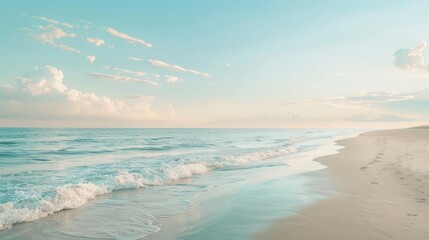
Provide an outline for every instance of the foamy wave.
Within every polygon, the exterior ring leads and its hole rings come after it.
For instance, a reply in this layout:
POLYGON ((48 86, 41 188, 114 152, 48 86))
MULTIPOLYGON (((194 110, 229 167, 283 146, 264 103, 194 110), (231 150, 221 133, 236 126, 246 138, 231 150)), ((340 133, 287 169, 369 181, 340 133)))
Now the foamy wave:
POLYGON ((226 160, 235 163, 240 164, 244 164, 249 162, 260 161, 285 155, 297 152, 297 148, 292 146, 288 146, 290 147, 286 147, 274 150, 267 150, 259 152, 255 152, 241 155, 237 156, 228 156, 224 158, 226 160))
POLYGON ((141 174, 135 173, 129 173, 126 171, 119 171, 117 176, 115 176, 115 185, 114 190, 125 189, 140 188, 144 187, 145 180, 143 176, 141 174))
POLYGON ((64 209, 73 209, 82 206, 88 202, 88 200, 93 199, 97 196, 113 191, 105 186, 100 186, 90 183, 77 183, 79 184, 60 187, 56 188, 56 194, 54 198, 44 198, 35 209, 30 209, 26 207, 22 208, 15 208, 12 202, 5 203, 0 205, 0 230, 4 230, 10 228, 12 224, 33 221, 42 218, 60 211, 64 209))
POLYGON ((210 165, 207 163, 191 163, 187 164, 183 164, 173 167, 169 168, 164 171, 164 173, 168 181, 173 181, 178 180, 182 178, 188 178, 193 176, 194 175, 202 174, 207 172, 210 171, 210 165))
POLYGON ((115 190, 144 188, 147 185, 161 185, 175 181, 184 178, 188 178, 197 175, 206 173, 212 170, 230 166, 240 165, 245 163, 264 160, 296 152, 298 150, 293 147, 287 147, 274 150, 268 150, 240 155, 232 156, 226 156, 217 161, 212 161, 185 163, 170 166, 165 164, 160 171, 149 171, 151 176, 146 177, 139 173, 131 173, 123 170, 118 172, 115 176, 108 178, 101 184, 89 183, 80 183, 72 185, 67 185, 56 188, 54 197, 48 197, 41 200, 35 208, 22 207, 22 208, 17 207, 11 202, 0 204, 0 231, 11 228, 13 224, 24 222, 30 222, 50 215, 65 209, 74 209, 82 206, 90 200, 102 195, 110 193, 115 190))

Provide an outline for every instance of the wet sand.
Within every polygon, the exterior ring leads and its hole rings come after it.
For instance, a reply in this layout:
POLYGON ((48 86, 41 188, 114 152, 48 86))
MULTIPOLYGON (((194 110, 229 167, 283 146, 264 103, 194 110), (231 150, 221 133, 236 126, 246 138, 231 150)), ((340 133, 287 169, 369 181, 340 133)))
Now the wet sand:
MULTIPOLYGON (((297 215, 278 220, 267 229, 255 235, 255 239, 297 239, 301 240, 312 239, 360 239, 429 239, 429 127, 421 127, 412 129, 388 130, 365 133, 355 138, 341 140, 337 143, 345 147, 337 154, 316 159, 329 168, 311 174, 319 176, 324 175, 336 181, 339 194, 300 211, 297 215)), ((329 186, 320 185, 313 186, 320 191, 329 191, 329 186)))

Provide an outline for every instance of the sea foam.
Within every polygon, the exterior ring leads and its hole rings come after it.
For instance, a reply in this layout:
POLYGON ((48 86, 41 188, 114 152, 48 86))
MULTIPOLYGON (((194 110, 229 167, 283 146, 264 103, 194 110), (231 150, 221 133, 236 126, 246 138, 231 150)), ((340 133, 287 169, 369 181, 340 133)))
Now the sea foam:
POLYGON ((174 165, 165 164, 159 169, 152 169, 149 174, 136 173, 123 170, 118 171, 113 177, 108 177, 100 183, 84 182, 64 185, 56 188, 54 197, 46 197, 40 200, 36 207, 31 208, 26 206, 22 207, 15 207, 13 202, 8 202, 0 205, 0 231, 11 228, 13 224, 33 221, 66 209, 72 209, 79 208, 98 196, 110 193, 113 191, 127 189, 138 189, 147 186, 152 186, 161 185, 173 182, 183 178, 189 178, 195 175, 203 174, 216 169, 220 169, 224 167, 229 167, 263 160, 293 153, 297 151, 296 146, 289 146, 276 149, 270 149, 238 155, 229 155, 220 157, 216 160, 181 163, 174 165))

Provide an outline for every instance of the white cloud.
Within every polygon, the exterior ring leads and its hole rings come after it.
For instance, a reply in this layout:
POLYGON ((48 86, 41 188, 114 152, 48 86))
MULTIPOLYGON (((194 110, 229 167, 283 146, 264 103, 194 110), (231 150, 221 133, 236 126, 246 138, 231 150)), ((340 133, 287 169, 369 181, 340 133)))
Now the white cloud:
POLYGON ((172 83, 173 84, 180 80, 180 78, 176 76, 172 76, 166 75, 166 80, 168 83, 172 83))
POLYGON ((90 63, 92 63, 96 60, 96 56, 89 55, 88 54, 87 59, 90 63))
POLYGON ((130 56, 128 58, 129 60, 138 61, 142 61, 145 59, 130 56))
POLYGON ((24 116, 25 119, 37 119, 41 116, 43 120, 48 116, 71 119, 70 116, 79 116, 78 121, 84 120, 84 116, 100 118, 97 117, 109 117, 108 119, 121 122, 125 119, 135 121, 134 123, 139 123, 142 121, 151 121, 158 120, 165 121, 172 118, 171 112, 172 106, 162 103, 155 106, 159 107, 157 111, 152 110, 152 102, 156 99, 152 96, 136 95, 122 99, 112 99, 105 96, 101 96, 91 92, 87 92, 76 89, 72 89, 68 90, 67 86, 63 84, 64 74, 60 69, 46 65, 44 68, 34 68, 34 71, 23 76, 14 78, 18 85, 17 89, 10 86, 0 86, 0 90, 4 90, 4 94, 0 94, 0 109, 2 112, 2 117, 11 116, 24 116), (10 89, 14 90, 6 93, 10 89))
POLYGON ((45 31, 46 32, 42 32, 39 36, 40 39, 46 41, 50 41, 59 39, 67 37, 73 38, 77 37, 75 33, 68 33, 63 30, 60 28, 50 25, 48 26, 40 26, 36 27, 40 30, 45 31))
POLYGON ((231 63, 227 62, 224 62, 224 66, 225 65, 229 67, 231 66, 231 63))
POLYGON ((61 29, 51 25, 46 27, 42 26, 39 26, 37 30, 42 31, 37 34, 31 36, 38 40, 43 44, 50 45, 50 46, 62 49, 71 52, 76 53, 80 53, 80 51, 74 48, 57 42, 59 40, 63 38, 76 38, 76 34, 74 33, 68 33, 61 29))
POLYGON ((72 52, 73 53, 77 53, 77 54, 81 53, 80 51, 72 47, 66 45, 60 44, 55 47, 57 47, 66 51, 72 52))
POLYGON ((128 112, 139 112, 143 111, 147 113, 150 112, 152 112, 151 107, 151 102, 154 101, 155 98, 152 96, 138 95, 134 95, 127 98, 132 101, 132 105, 130 102, 128 105, 129 106, 127 109, 128 112))
POLYGON ((112 69, 117 71, 125 73, 130 74, 141 77, 141 76, 145 76, 147 74, 146 72, 138 71, 134 71, 126 69, 119 68, 115 67, 104 66, 104 68, 108 69, 112 69))
POLYGON ((399 94, 394 92, 384 91, 379 91, 377 92, 367 92, 354 96, 347 96, 336 98, 332 98, 334 99, 348 101, 346 102, 357 104, 361 104, 382 103, 407 100, 415 98, 413 97, 415 96, 408 94, 399 94))
POLYGON ((376 123, 385 122, 401 122, 420 121, 425 119, 429 116, 427 111, 421 110, 421 106, 425 105, 423 97, 427 95, 429 97, 429 91, 414 92, 408 93, 398 93, 386 91, 377 91, 375 92, 365 92, 360 94, 338 97, 283 103, 281 109, 285 111, 303 116, 303 119, 321 122, 351 122, 368 123, 372 122, 376 123))
POLYGON ((66 100, 70 102, 74 103, 74 110, 76 113, 80 113, 88 115, 114 115, 118 113, 124 106, 124 101, 118 100, 115 101, 103 96, 99 96, 93 93, 89 93, 81 92, 72 88, 71 90, 67 92, 67 96, 66 100))
POLYGON ((68 88, 63 84, 63 80, 64 76, 63 73, 60 69, 46 65, 45 67, 39 70, 35 70, 31 76, 27 77, 15 77, 14 80, 16 80, 22 88, 34 96, 44 94, 56 92, 61 93, 65 92, 68 88))
POLYGON ((0 89, 5 92, 10 92, 8 93, 13 92, 15 91, 15 88, 9 85, 0 85, 0 89))
POLYGON ((108 28, 106 31, 112 35, 116 37, 118 37, 127 40, 131 42, 138 43, 146 46, 147 47, 153 47, 153 45, 152 44, 141 39, 136 38, 128 35, 124 33, 118 31, 112 28, 108 28))
POLYGON ((33 16, 33 18, 34 18, 48 22, 54 24, 64 26, 70 28, 74 28, 74 26, 73 25, 68 23, 62 22, 52 19, 41 16, 33 16))
POLYGON ((409 100, 413 100, 415 97, 413 93, 398 93, 386 91, 379 91, 377 92, 365 92, 360 94, 347 96, 336 97, 332 97, 324 99, 310 100, 294 102, 285 102, 280 104, 284 105, 297 106, 303 107, 308 106, 319 106, 320 109, 322 105, 323 106, 330 107, 337 109, 343 109, 343 111, 365 112, 372 111, 376 111, 378 107, 380 107, 387 103, 405 101, 409 100))
POLYGON ((422 69, 427 70, 427 64, 425 60, 424 53, 425 48, 426 49, 427 45, 425 41, 421 41, 415 48, 407 49, 401 49, 397 50, 394 54, 395 59, 394 60, 394 64, 397 68, 405 70, 409 70, 422 69))
POLYGON ((97 73, 89 73, 88 75, 101 79, 118 81, 125 82, 130 82, 147 84, 156 86, 159 84, 155 82, 150 80, 138 78, 133 78, 125 76, 117 75, 112 75, 97 73))
POLYGON ((153 96, 139 95, 132 95, 127 98, 131 99, 135 99, 149 101, 153 101, 155 98, 153 96))
POLYGON ((393 114, 387 114, 383 115, 376 115, 372 116, 364 115, 353 115, 346 120, 348 120, 356 122, 387 122, 406 121, 414 121, 417 119, 397 115, 393 114))
POLYGON ((155 66, 168 69, 175 71, 185 72, 188 73, 192 73, 206 78, 211 76, 207 73, 203 73, 195 70, 183 68, 183 67, 177 65, 171 64, 158 60, 153 60, 151 59, 147 61, 154 66, 155 66))
POLYGON ((113 100, 104 96, 99 96, 93 93, 86 93, 73 89, 67 92, 67 101, 73 104, 72 108, 74 112, 80 115, 99 116, 108 116, 132 118, 162 118, 159 113, 152 110, 151 102, 156 98, 152 96, 134 95, 125 99, 113 100))
POLYGON ((106 42, 102 39, 98 38, 87 38, 87 40, 88 42, 93 44, 97 46, 97 47, 100 46, 104 45, 105 43, 106 42))

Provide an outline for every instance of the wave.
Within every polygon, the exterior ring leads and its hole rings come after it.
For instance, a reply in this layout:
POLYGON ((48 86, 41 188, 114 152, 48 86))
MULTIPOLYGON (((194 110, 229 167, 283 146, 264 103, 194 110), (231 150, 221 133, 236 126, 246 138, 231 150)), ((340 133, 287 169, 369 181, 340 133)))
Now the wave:
POLYGON ((35 209, 30 209, 26 207, 20 208, 14 208, 12 201, 5 204, 0 204, 0 230, 3 230, 11 228, 13 224, 18 223, 34 221, 65 209, 73 209, 82 206, 88 202, 88 200, 93 199, 97 196, 111 192, 112 191, 105 186, 98 186, 92 183, 79 183, 74 185, 59 187, 56 190, 56 194, 54 198, 46 198, 41 201, 35 209))
POLYGON ((296 152, 297 152, 297 148, 293 146, 287 146, 289 147, 285 147, 274 150, 267 150, 259 152, 255 152, 241 155, 237 156, 229 156, 225 157, 226 161, 231 161, 236 163, 243 164, 250 162, 264 160, 289 154, 296 152))
POLYGON ((32 209, 26 206, 22 207, 15 207, 13 202, 8 202, 0 205, 0 231, 11 228, 13 224, 33 221, 66 209, 72 209, 79 208, 98 196, 110 193, 113 191, 129 189, 137 189, 149 186, 164 185, 185 178, 189 178, 193 176, 206 173, 213 170, 245 164, 251 162, 260 161, 293 153, 297 151, 297 147, 289 146, 273 150, 267 150, 239 155, 223 156, 213 161, 202 161, 183 163, 172 165, 164 164, 160 169, 141 169, 143 173, 133 172, 129 172, 125 170, 120 170, 113 176, 108 176, 100 183, 84 182, 57 187, 53 197, 46 197, 41 200, 32 209))

